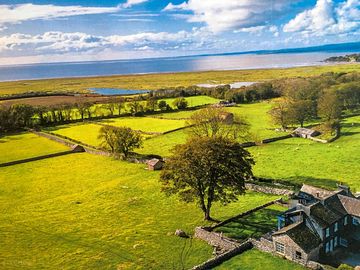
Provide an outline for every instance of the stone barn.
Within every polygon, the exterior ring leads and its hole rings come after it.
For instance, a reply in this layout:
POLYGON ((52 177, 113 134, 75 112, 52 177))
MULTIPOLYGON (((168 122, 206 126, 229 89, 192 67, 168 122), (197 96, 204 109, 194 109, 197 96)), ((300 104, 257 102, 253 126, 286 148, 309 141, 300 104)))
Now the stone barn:
POLYGON ((234 114, 232 113, 227 112, 223 112, 220 114, 220 118, 222 122, 228 125, 230 125, 234 123, 234 114))
POLYGON ((148 166, 148 170, 154 171, 155 170, 160 170, 162 169, 164 165, 164 161, 156 158, 154 158, 152 159, 147 161, 146 163, 148 166))
POLYGON ((298 137, 307 138, 314 137, 320 135, 320 132, 317 131, 312 129, 304 128, 299 127, 294 130, 293 134, 298 137))

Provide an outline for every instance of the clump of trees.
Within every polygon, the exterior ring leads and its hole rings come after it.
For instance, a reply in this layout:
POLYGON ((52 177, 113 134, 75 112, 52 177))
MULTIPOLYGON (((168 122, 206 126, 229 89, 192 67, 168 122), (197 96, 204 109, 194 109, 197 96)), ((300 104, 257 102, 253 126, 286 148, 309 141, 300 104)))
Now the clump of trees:
POLYGON ((177 108, 178 109, 186 109, 188 107, 188 103, 186 99, 182 97, 178 97, 180 98, 176 98, 173 102, 173 106, 177 108))
POLYGON ((101 145, 103 148, 108 150, 116 156, 123 155, 124 157, 128 157, 129 153, 133 150, 142 146, 142 137, 140 133, 131 129, 127 127, 123 127, 103 126, 99 132, 98 138, 102 141, 101 145))

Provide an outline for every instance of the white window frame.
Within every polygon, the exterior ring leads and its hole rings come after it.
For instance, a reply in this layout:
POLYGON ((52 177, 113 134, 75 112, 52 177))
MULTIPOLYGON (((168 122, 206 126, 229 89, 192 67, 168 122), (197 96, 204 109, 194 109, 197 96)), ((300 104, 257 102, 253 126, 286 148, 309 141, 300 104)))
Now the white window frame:
POLYGON ((279 242, 275 242, 275 249, 277 253, 281 254, 285 254, 285 245, 279 242))
POLYGON ((330 252, 330 242, 326 242, 325 248, 325 252, 328 253, 330 252))
POLYGON ((325 237, 329 237, 330 235, 330 228, 326 228, 325 233, 325 237))
POLYGON ((348 225, 348 216, 345 216, 344 221, 344 226, 348 225))
POLYGON ((338 226, 339 228, 338 223, 337 221, 334 225, 334 232, 337 232, 339 230, 338 226))
POLYGON ((334 239, 334 247, 337 247, 338 245, 338 237, 337 235, 334 239))

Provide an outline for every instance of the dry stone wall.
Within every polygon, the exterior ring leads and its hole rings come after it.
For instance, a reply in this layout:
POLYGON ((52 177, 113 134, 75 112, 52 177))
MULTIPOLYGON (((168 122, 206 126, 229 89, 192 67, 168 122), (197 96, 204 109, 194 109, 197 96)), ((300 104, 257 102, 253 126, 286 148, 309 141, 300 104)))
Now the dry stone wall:
POLYGON ((294 191, 287 189, 283 188, 279 188, 268 186, 262 185, 258 185, 251 183, 245 183, 245 188, 252 191, 264 193, 269 194, 279 195, 290 196, 294 194, 294 191))

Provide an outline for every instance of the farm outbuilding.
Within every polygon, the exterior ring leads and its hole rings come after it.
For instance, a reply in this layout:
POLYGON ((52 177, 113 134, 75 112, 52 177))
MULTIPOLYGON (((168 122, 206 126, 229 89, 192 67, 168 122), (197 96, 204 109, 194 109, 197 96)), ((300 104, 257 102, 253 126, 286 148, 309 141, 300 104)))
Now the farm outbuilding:
POLYGON ((317 131, 312 129, 304 128, 299 127, 294 130, 293 134, 296 136, 304 138, 314 137, 320 135, 320 132, 317 131))
POLYGON ((151 171, 157 170, 161 170, 163 168, 164 162, 165 161, 155 158, 152 159, 147 161, 146 163, 148 166, 148 170, 153 170, 151 171))
POLYGON ((229 125, 233 124, 234 120, 234 114, 232 113, 226 112, 224 112, 220 114, 220 118, 222 122, 229 125))

